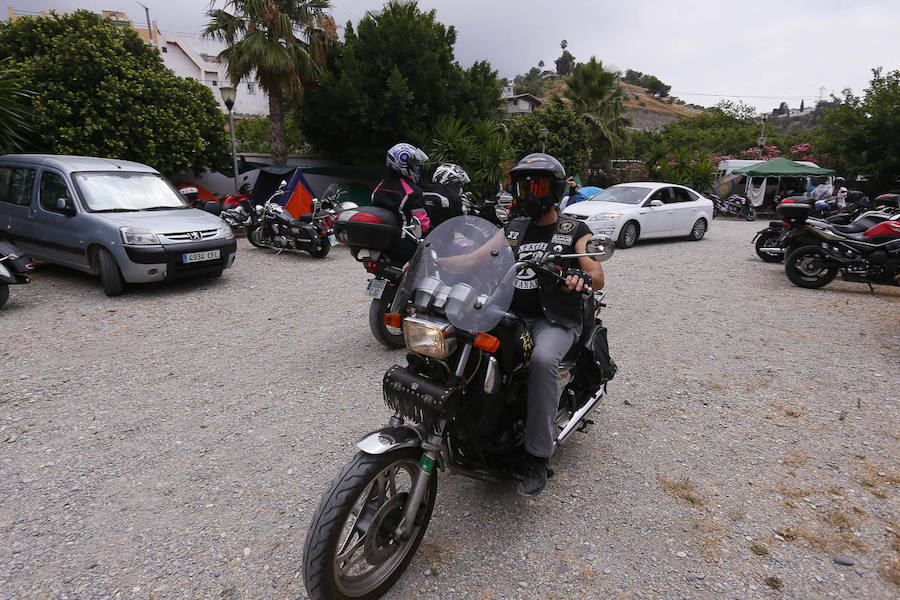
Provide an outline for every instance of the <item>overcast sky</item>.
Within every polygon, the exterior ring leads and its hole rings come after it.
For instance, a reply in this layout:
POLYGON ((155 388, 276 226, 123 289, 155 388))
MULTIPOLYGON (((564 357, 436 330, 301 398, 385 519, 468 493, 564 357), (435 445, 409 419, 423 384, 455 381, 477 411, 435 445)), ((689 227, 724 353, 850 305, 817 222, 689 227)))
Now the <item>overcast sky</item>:
MULTIPOLYGON (((900 52, 895 48, 900 31, 900 0, 750 0, 746 2, 674 0, 556 0, 551 2, 544 0, 419 0, 420 8, 437 10, 437 20, 458 30, 455 56, 465 68, 477 60, 488 60, 501 76, 512 77, 544 61, 549 69, 561 53, 560 40, 567 39, 570 52, 581 62, 595 56, 608 67, 624 71, 629 68, 655 75, 672 87, 671 93, 686 101, 711 106, 724 97, 739 99, 767 112, 783 101, 796 108, 804 98, 807 104, 849 86, 860 96, 871 77, 871 68, 900 69, 900 52)), ((197 35, 206 21, 207 0, 143 0, 161 29, 197 35)), ((53 8, 68 12, 76 8, 120 10, 140 25, 145 21, 144 10, 135 0, 7 0, 14 10, 31 12, 53 8)), ((331 12, 341 29, 349 19, 355 25, 367 10, 380 10, 381 0, 332 0, 331 12)))

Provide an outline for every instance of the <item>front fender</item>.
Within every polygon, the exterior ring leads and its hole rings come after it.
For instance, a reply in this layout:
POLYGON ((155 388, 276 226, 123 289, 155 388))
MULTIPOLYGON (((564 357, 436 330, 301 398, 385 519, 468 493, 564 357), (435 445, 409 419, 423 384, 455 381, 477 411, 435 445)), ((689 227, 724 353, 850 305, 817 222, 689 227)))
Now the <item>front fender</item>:
POLYGON ((389 426, 373 432, 359 440, 356 445, 363 452, 373 455, 380 455, 395 449, 410 447, 419 447, 423 440, 423 434, 418 428, 408 425, 389 426))

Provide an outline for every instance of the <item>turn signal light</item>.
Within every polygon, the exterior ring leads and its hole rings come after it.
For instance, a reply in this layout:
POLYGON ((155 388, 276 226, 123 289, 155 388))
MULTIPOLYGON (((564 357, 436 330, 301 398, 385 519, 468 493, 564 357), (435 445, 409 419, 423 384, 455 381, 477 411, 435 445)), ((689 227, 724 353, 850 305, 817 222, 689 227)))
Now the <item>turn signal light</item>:
POLYGON ((386 313, 384 316, 384 324, 390 327, 398 328, 402 327, 402 315, 398 313, 386 313))
POLYGON ((490 353, 495 353, 499 348, 500 344, 500 340, 496 337, 486 333, 479 333, 476 337, 473 344, 476 347, 490 353))

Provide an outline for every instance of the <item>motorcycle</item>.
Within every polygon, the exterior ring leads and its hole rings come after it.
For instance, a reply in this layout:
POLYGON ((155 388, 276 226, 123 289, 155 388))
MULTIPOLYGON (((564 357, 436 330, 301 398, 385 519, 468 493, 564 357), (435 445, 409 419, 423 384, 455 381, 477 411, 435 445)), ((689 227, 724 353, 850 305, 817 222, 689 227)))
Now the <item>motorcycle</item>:
POLYGON ((867 283, 872 290, 872 284, 900 285, 900 215, 895 215, 895 219, 883 221, 860 233, 848 233, 840 230, 839 226, 813 221, 807 221, 807 230, 816 243, 802 246, 792 251, 785 260, 785 271, 791 282, 800 287, 815 289, 827 285, 840 273, 845 281, 867 283))
POLYGON ((282 181, 279 187, 266 202, 253 208, 250 213, 250 222, 247 226, 247 239, 255 247, 276 249, 280 252, 286 249, 308 252, 313 258, 324 258, 330 251, 334 235, 329 217, 321 212, 303 214, 296 219, 282 206, 275 200, 285 194, 286 181, 282 181))
MULTIPOLYGON (((806 234, 805 224, 807 220, 814 218, 817 213, 814 205, 809 204, 809 198, 804 202, 788 198, 776 206, 776 215, 782 220, 778 221, 770 221, 767 227, 757 232, 753 239, 757 256, 766 262, 779 262, 791 251, 799 246, 816 242, 806 234), (807 208, 791 208, 794 206, 801 206, 807 208)), ((862 232, 874 225, 890 218, 891 213, 880 209, 865 211, 866 202, 853 206, 849 213, 839 213, 819 220, 836 225, 840 231, 848 233, 862 232)))
POLYGON ((27 275, 29 271, 33 270, 33 265, 28 257, 24 255, 22 251, 14 245, 7 242, 0 242, 0 308, 7 302, 9 295, 9 285, 26 284, 30 281, 27 275))
MULTIPOLYGON (((472 216, 459 216, 442 223, 421 245, 411 261, 387 319, 402 328, 409 353, 406 366, 393 365, 384 375, 382 385, 386 405, 394 412, 387 426, 362 438, 357 444, 359 451, 334 479, 315 512, 305 540, 303 570, 306 591, 312 600, 380 597, 401 576, 423 538, 436 502, 438 471, 449 471, 476 479, 499 481, 514 479, 523 450, 526 391, 531 338, 519 319, 509 312, 517 273, 530 268, 555 281, 564 280, 554 262, 582 255, 603 261, 613 255, 614 240, 599 235, 590 239, 586 254, 548 255, 532 260, 516 262, 511 249, 492 223, 472 216), (464 255, 460 255, 460 238, 473 242, 464 255), (463 271, 453 257, 464 262, 463 271)), ((606 331, 598 317, 603 295, 585 290, 584 332, 558 367, 563 389, 555 421, 557 449, 576 429, 585 430, 592 409, 600 402, 616 369, 608 354, 606 331)))
POLYGON ((470 193, 465 193, 461 195, 464 213, 482 218, 492 223, 498 228, 502 228, 510 219, 510 206, 512 202, 512 196, 506 192, 500 191, 495 196, 489 197, 481 201, 475 200, 470 193))
POLYGON ((409 225, 402 228, 396 213, 385 208, 366 206, 345 209, 338 215, 335 225, 336 234, 349 245, 353 258, 364 265, 366 271, 374 276, 367 282, 366 295, 372 298, 369 311, 369 325, 373 335, 381 344, 390 349, 404 348, 402 330, 385 323, 384 317, 393 301, 403 274, 402 268, 406 258, 395 257, 391 252, 402 237, 415 242, 422 238, 422 227, 418 219, 414 217, 409 225))
POLYGON ((734 194, 725 200, 714 194, 709 194, 709 198, 713 201, 713 219, 720 214, 728 216, 739 216, 744 218, 748 221, 754 221, 757 217, 757 212, 748 199, 734 194))

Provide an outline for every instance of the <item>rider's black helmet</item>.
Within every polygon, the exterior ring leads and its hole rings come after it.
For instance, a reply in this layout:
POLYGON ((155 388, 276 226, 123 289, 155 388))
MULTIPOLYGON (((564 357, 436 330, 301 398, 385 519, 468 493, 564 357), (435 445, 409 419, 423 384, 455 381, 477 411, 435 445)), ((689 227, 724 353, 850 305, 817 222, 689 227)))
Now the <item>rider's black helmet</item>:
POLYGON ((511 190, 513 197, 522 213, 533 219, 538 218, 563 199, 566 188, 566 178, 565 169, 558 160, 548 154, 540 153, 534 153, 528 155, 520 160, 515 167, 510 170, 511 190))

